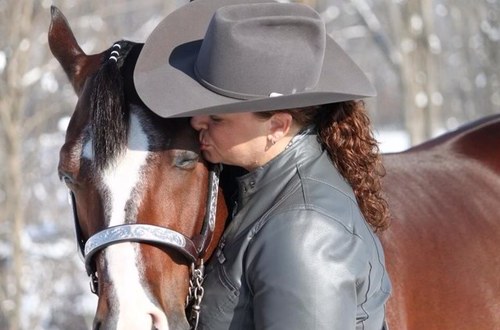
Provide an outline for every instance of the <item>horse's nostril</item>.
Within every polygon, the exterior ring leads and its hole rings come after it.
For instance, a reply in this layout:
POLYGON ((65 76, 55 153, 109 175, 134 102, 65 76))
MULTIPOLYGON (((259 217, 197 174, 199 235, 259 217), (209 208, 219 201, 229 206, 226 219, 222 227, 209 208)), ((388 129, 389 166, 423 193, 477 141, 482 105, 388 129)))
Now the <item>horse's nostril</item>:
POLYGON ((159 330, 159 328, 157 327, 155 323, 155 319, 154 315, 151 315, 152 324, 151 326, 151 330, 159 330))
POLYGON ((94 326, 93 330, 100 330, 101 326, 101 322, 96 322, 94 325, 94 326))

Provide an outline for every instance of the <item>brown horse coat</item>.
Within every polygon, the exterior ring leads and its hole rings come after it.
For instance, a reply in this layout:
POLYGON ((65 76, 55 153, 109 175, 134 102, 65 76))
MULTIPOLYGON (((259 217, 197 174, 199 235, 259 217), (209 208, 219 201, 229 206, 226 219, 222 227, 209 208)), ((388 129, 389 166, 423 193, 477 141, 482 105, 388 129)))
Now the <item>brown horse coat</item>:
POLYGON ((500 328, 500 121, 499 114, 469 125, 404 152, 386 155, 384 160, 387 174, 384 181, 384 188, 393 217, 391 227, 381 235, 386 255, 386 263, 393 282, 393 297, 389 300, 388 311, 389 326, 393 329, 489 329, 500 328))

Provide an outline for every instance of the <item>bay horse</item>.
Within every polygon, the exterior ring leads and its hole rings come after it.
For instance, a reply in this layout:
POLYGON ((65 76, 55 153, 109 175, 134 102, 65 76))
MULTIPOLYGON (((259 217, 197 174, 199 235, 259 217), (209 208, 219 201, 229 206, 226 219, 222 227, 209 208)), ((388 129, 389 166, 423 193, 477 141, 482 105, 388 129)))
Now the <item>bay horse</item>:
MULTIPOLYGON (((71 191, 79 246, 83 252, 93 289, 99 297, 93 328, 97 330, 114 329, 187 329, 192 325, 186 313, 186 296, 202 296, 202 288, 189 284, 201 280, 195 276, 200 269, 191 267, 210 257, 224 227, 227 211, 222 193, 217 195, 217 210, 213 233, 208 238, 200 239, 206 231, 206 215, 211 213, 208 201, 214 200, 212 172, 200 156, 197 137, 186 119, 162 119, 149 110, 138 98, 132 82, 132 72, 142 45, 121 41, 102 53, 88 56, 82 51, 62 13, 53 7, 49 38, 51 51, 61 64, 79 98, 67 130, 65 143, 60 151, 59 174, 71 191), (179 246, 183 241, 191 241, 189 252, 179 246)), ((480 121, 401 153, 384 155, 386 171, 383 186, 392 214, 392 226, 381 235, 394 290, 387 307, 387 317, 390 329, 490 330, 500 328, 500 257, 498 253, 500 243, 500 115, 480 121)))
POLYGON ((186 317, 186 305, 192 305, 194 321, 203 291, 201 285, 203 268, 202 261, 211 255, 219 240, 228 213, 223 194, 218 194, 218 172, 215 166, 213 170, 200 156, 198 134, 191 128, 188 118, 176 119, 162 119, 147 109, 136 94, 132 81, 132 73, 142 45, 126 41, 117 42, 112 48, 95 55, 86 55, 78 44, 65 18, 57 8, 51 7, 52 18, 48 36, 50 49, 63 68, 78 97, 78 101, 68 126, 65 141, 60 151, 58 170, 61 180, 66 183, 71 193, 78 244, 84 257, 92 289, 99 297, 93 329, 189 329, 191 320, 186 317))
POLYGON ((401 153, 384 155, 386 175, 383 181, 383 189, 387 197, 392 217, 391 227, 381 235, 386 258, 386 263, 393 285, 393 294, 388 304, 387 315, 391 329, 472 329, 477 330, 500 329, 500 113, 474 122, 401 153))

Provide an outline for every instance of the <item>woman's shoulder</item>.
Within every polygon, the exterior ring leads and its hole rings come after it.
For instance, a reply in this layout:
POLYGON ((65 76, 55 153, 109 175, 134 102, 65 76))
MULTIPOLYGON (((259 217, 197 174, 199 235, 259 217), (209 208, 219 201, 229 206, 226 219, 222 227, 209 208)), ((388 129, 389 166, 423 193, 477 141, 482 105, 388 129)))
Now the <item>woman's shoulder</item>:
POLYGON ((341 194, 350 199, 355 199, 354 193, 351 187, 339 172, 331 160, 326 151, 322 152, 321 156, 309 162, 304 162, 298 165, 297 169, 301 184, 305 186, 305 189, 309 188, 312 192, 326 190, 330 193, 335 194, 341 194))
POLYGON ((308 208, 324 214, 328 216, 347 221, 352 217, 359 217, 361 214, 356 199, 355 195, 351 187, 334 166, 326 152, 324 152, 320 157, 310 162, 305 162, 297 166, 297 170, 299 181, 299 188, 295 197, 290 199, 290 203, 302 203, 308 208))
POLYGON ((269 226, 268 222, 272 222, 271 227, 291 225, 302 230, 317 230, 313 228, 323 228, 332 232, 337 231, 341 234, 355 235, 359 232, 366 232, 367 225, 357 203, 353 190, 339 173, 330 160, 326 152, 309 158, 303 157, 300 162, 296 163, 296 173, 276 198, 273 206, 255 223, 254 231, 256 235, 264 226, 269 226))

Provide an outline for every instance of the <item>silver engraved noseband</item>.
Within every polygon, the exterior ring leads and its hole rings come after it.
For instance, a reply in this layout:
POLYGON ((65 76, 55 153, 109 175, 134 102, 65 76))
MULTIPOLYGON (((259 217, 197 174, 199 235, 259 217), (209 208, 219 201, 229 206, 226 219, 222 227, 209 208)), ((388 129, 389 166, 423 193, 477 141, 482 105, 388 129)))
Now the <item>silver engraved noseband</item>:
POLYGON ((170 229, 153 225, 143 224, 125 224, 107 228, 95 234, 88 239, 85 245, 84 253, 85 257, 85 265, 88 273, 93 271, 92 261, 95 253, 111 245, 123 242, 142 242, 166 246, 174 249, 180 252, 191 262, 195 262, 198 257, 198 252, 194 243, 188 238, 182 234, 170 229))
POLYGON ((80 251, 85 260, 86 270, 89 276, 95 277, 95 266, 93 262, 94 255, 99 251, 111 245, 124 242, 130 242, 147 243, 164 246, 175 250, 183 255, 191 263, 197 264, 201 261, 212 238, 215 227, 216 211, 219 182, 219 177, 221 169, 221 165, 214 165, 209 174, 209 186, 207 199, 206 212, 201 233, 192 239, 178 232, 171 229, 159 226, 147 224, 126 224, 109 227, 94 234, 86 240, 83 237, 82 231, 79 222, 76 207, 76 202, 74 194, 70 192, 71 199, 74 217, 76 236, 80 251))

